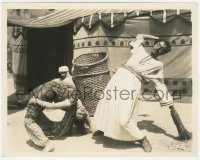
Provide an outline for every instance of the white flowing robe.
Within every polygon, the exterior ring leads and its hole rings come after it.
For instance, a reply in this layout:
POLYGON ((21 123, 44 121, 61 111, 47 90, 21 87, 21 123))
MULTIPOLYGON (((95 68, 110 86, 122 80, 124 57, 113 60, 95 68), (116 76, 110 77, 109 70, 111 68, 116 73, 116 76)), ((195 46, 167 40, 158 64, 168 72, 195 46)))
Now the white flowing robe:
POLYGON ((167 93, 167 89, 163 81, 163 64, 159 61, 152 58, 145 50, 142 45, 143 39, 139 37, 134 41, 129 44, 134 48, 131 51, 132 55, 130 59, 125 63, 128 65, 140 76, 139 78, 134 74, 125 68, 120 67, 112 77, 104 91, 104 96, 99 102, 97 106, 96 111, 94 115, 94 119, 93 124, 94 130, 98 130, 103 131, 105 136, 118 140, 128 141, 132 141, 141 139, 145 136, 137 126, 138 105, 137 104, 139 95, 140 97, 141 87, 141 81, 142 77, 155 83, 155 88, 161 91, 157 93, 161 97, 160 101, 163 106, 168 106, 173 104, 172 97, 167 93), (166 93, 168 94, 163 94, 162 92, 166 93))

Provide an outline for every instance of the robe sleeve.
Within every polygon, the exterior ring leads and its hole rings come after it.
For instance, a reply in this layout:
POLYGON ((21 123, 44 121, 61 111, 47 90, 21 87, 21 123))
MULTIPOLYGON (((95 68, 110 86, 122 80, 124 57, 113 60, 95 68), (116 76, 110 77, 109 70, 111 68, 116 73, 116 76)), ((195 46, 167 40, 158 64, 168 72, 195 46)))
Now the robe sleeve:
POLYGON ((136 53, 138 49, 142 44, 144 42, 144 38, 142 36, 138 35, 137 35, 136 39, 130 42, 129 44, 132 48, 131 52, 136 53))
POLYGON ((165 84, 164 85, 163 70, 162 68, 158 70, 156 74, 150 74, 144 75, 145 78, 154 82, 156 91, 157 91, 158 99, 160 101, 160 105, 163 107, 168 107, 173 105, 173 99, 168 90, 165 84))
POLYGON ((139 74, 147 81, 149 81, 155 79, 163 79, 163 64, 161 63, 157 63, 153 62, 155 63, 149 62, 151 63, 143 63, 139 64, 133 68, 135 72, 136 71, 139 74))
POLYGON ((159 66, 154 65, 156 66, 151 68, 152 69, 146 70, 147 71, 141 73, 144 79, 148 81, 152 81, 154 82, 156 91, 157 91, 158 99, 159 100, 162 107, 168 107, 173 105, 173 99, 168 90, 165 84, 164 85, 163 70, 163 65, 157 65, 159 66))
POLYGON ((164 85, 164 81, 156 80, 153 82, 155 83, 155 87, 157 91, 158 97, 159 95, 159 100, 162 107, 166 107, 173 106, 173 99, 168 90, 165 84, 164 85))

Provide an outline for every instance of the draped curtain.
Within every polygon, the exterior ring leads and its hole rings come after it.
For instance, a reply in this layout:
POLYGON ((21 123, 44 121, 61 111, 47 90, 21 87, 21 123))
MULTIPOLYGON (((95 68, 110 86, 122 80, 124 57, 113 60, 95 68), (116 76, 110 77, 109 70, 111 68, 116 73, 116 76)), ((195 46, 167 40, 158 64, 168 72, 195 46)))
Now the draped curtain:
POLYGON ((29 28, 28 33, 28 85, 29 89, 33 89, 39 85, 56 78, 59 77, 58 70, 59 66, 67 65, 71 70, 73 55, 73 22, 71 25, 53 28, 47 28, 41 29, 33 28, 29 28))
POLYGON ((14 80, 16 90, 26 90, 27 84, 27 44, 26 29, 21 27, 14 27, 13 30, 11 43, 12 53, 12 69, 14 80))

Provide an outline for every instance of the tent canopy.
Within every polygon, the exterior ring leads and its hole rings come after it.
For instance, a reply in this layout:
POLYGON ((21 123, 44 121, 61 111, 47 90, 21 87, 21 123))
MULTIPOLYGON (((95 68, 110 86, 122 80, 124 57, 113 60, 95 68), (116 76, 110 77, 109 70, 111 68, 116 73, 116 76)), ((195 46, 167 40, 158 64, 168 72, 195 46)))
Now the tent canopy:
POLYGON ((8 25, 15 25, 34 28, 40 28, 57 27, 66 25, 75 20, 75 27, 78 28, 83 25, 88 27, 89 28, 90 28, 98 22, 101 21, 108 25, 110 25, 110 27, 114 27, 119 23, 114 23, 116 22, 120 22, 124 21, 127 17, 137 18, 147 16, 149 16, 157 20, 162 23, 166 23, 171 20, 177 16, 181 16, 183 18, 188 20, 189 22, 191 19, 191 11, 189 10, 168 10, 170 9, 164 10, 111 10, 83 9, 79 10, 73 9, 65 9, 63 10, 56 10, 53 12, 47 15, 36 18, 26 18, 18 16, 10 16, 9 14, 7 21, 8 25))
POLYGON ((8 19, 8 24, 13 25, 17 25, 26 27, 37 28, 41 28, 56 27, 63 26, 68 24, 74 20, 74 19, 90 15, 97 13, 109 13, 113 12, 117 13, 124 12, 129 12, 132 10, 125 10, 127 11, 119 10, 95 10, 97 9, 90 10, 80 9, 82 10, 69 9, 65 9, 63 10, 55 10, 54 12, 47 15, 36 18, 25 18, 19 17, 13 16, 15 17, 9 16, 8 19))

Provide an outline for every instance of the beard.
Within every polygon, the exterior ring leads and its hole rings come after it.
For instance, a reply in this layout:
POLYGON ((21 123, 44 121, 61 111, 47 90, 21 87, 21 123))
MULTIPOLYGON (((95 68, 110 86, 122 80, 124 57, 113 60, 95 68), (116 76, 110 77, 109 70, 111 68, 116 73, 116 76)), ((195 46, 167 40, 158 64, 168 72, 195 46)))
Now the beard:
POLYGON ((61 80, 64 80, 66 77, 67 76, 60 76, 61 80))
POLYGON ((158 54, 157 50, 153 49, 151 52, 151 56, 156 59, 157 59, 158 55, 156 54, 158 54))

